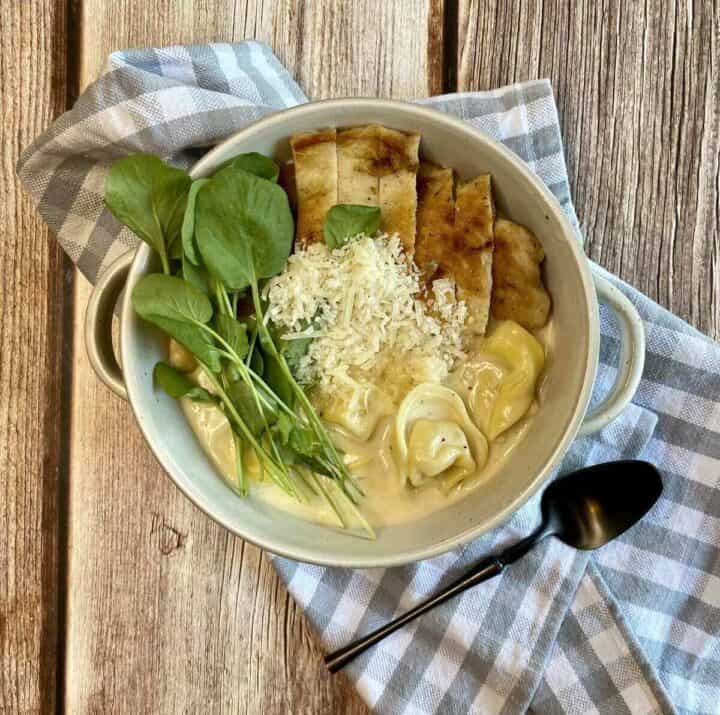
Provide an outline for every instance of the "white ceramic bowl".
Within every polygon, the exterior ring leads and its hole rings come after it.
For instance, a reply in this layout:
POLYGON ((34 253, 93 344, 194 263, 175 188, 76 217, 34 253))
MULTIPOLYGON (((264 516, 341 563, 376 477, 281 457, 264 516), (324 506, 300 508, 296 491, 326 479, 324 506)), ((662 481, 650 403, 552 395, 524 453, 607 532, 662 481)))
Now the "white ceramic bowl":
POLYGON ((512 452, 501 473, 463 500, 413 523, 380 529, 377 541, 368 541, 298 519, 250 497, 241 500, 226 486, 197 442, 176 401, 152 389, 152 372, 155 362, 166 357, 162 336, 134 314, 129 293, 140 277, 155 265, 147 245, 118 260, 99 280, 87 310, 86 341, 90 358, 100 377, 120 395, 127 396, 148 443, 173 481, 197 506, 228 529, 270 551, 302 561, 352 567, 397 565, 434 556, 463 544, 505 521, 543 484, 580 430, 588 432, 602 427, 626 405, 637 387, 644 357, 642 325, 632 305, 609 283, 591 273, 590 266, 558 202, 526 165, 510 151, 453 117, 417 105, 374 99, 341 99, 308 104, 272 115, 235 134, 206 155, 191 171, 194 179, 208 174, 229 157, 254 150, 284 160, 289 154, 287 139, 291 134, 333 126, 342 127, 372 123, 422 134, 421 152, 425 158, 454 168, 462 179, 490 171, 499 209, 537 234, 546 252, 545 278, 553 300, 554 349, 547 366, 545 398, 522 445, 512 452), (615 309, 623 330, 623 348, 617 382, 607 399, 592 415, 585 416, 598 364, 599 335, 598 294, 615 309), (125 282, 127 286, 121 308, 121 374, 113 356, 109 338, 109 323, 114 301, 125 282))

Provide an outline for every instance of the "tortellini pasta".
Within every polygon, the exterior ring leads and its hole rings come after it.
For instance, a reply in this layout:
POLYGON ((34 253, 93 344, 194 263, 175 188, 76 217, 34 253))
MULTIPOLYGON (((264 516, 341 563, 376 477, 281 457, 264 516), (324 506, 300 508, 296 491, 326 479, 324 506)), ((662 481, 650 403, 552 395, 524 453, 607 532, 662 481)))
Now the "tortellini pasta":
POLYGON ((441 487, 448 489, 483 468, 488 456, 488 442, 471 420, 461 398, 450 388, 434 383, 423 383, 414 388, 401 403, 395 421, 394 435, 395 457, 399 473, 404 484, 408 483, 417 487, 432 479, 438 480, 441 487))
POLYGON ((488 440, 493 440, 517 422, 527 413, 534 401, 537 381, 544 366, 545 359, 543 346, 532 334, 513 321, 499 321, 488 336, 479 342, 478 351, 471 361, 461 368, 458 375, 459 388, 464 395, 473 418, 488 440))
POLYGON ((442 474, 452 478, 456 476, 464 477, 475 471, 476 465, 470 453, 467 437, 459 425, 451 421, 434 421, 420 418, 411 427, 408 440, 409 468, 409 478, 412 484, 417 486, 427 478, 442 474))
POLYGON ((380 419, 394 411, 393 403, 385 393, 374 385, 368 384, 355 383, 339 389, 325 399, 321 413, 324 420, 338 425, 358 440, 365 441, 369 439, 380 419))
POLYGON ((396 359, 390 360, 384 369, 381 377, 384 390, 393 397, 396 402, 400 402, 414 386, 423 383, 440 383, 447 377, 448 371, 447 364, 439 355, 433 356, 424 355, 420 356, 409 355, 400 360, 396 359))

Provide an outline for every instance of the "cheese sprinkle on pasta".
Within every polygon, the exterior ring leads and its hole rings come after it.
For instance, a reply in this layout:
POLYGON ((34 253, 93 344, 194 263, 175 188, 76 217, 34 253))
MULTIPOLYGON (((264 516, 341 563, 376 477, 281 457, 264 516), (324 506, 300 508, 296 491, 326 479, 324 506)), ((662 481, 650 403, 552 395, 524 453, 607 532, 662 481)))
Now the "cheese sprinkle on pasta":
POLYGON ((428 300, 422 300, 420 275, 414 264, 405 257, 398 237, 384 235, 375 239, 361 237, 332 252, 323 243, 316 243, 290 256, 283 273, 269 281, 263 292, 268 304, 267 315, 271 321, 286 332, 280 334, 286 339, 314 338, 299 364, 297 378, 304 385, 314 384, 325 395, 359 384, 377 384, 395 401, 417 383, 443 381, 456 361, 465 357, 462 336, 467 314, 465 303, 456 299, 455 284, 451 279, 435 280, 428 300))

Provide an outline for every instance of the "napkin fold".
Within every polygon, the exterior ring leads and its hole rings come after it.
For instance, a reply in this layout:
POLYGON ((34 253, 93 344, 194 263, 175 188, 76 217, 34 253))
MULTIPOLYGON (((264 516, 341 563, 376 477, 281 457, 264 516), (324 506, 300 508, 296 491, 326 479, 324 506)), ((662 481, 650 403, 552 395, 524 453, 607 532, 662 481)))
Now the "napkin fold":
MULTIPOLYGON (((643 457, 655 463, 663 473, 664 491, 659 503, 637 527, 594 554, 576 552, 557 541, 547 541, 494 580, 481 585, 419 619, 360 657, 346 669, 367 703, 379 713, 716 713, 720 696, 720 558, 720 346, 616 278, 606 276, 635 303, 646 325, 647 351, 645 372, 634 403, 600 433, 576 440, 561 465, 560 472, 611 459, 643 457)), ((268 47, 254 41, 127 51, 111 54, 104 74, 65 113, 22 154, 18 166, 20 178, 70 257, 92 282, 118 256, 136 245, 137 240, 102 205, 103 180, 113 159, 138 151, 158 154, 187 168, 212 144, 270 113, 308 100, 268 47)), ((331 569, 274 558, 275 567, 329 649, 335 648, 398 614, 457 576, 474 561, 528 533, 539 520, 538 495, 506 524, 454 553, 402 568, 365 570, 331 569)), ((550 83, 535 80, 488 92, 456 94, 419 101, 460 117, 514 150, 552 190, 581 238, 569 191, 558 119, 550 83)), ((619 352, 618 332, 610 314, 601 311, 601 362, 593 398, 598 401, 614 380, 619 352)))

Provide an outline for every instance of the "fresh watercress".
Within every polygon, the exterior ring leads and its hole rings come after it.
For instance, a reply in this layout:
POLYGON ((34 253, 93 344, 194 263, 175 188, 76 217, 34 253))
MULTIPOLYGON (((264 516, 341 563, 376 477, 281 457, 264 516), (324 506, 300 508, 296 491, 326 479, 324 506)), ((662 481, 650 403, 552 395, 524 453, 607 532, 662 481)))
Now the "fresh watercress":
POLYGON ((181 239, 179 233, 171 242, 168 247, 167 253, 169 258, 173 260, 180 260, 183 255, 183 248, 181 239))
POLYGON ((294 427, 294 421, 289 418, 287 414, 283 412, 279 412, 274 425, 274 433, 279 437, 281 444, 286 445, 288 444, 290 436, 294 427))
POLYGON ((291 381, 284 372, 278 358, 268 351, 264 353, 262 358, 264 368, 263 377, 265 381, 282 402, 291 407, 294 407, 294 392, 291 381))
POLYGON ((208 277, 204 267, 193 264, 189 259, 185 253, 182 257, 182 271, 181 275, 182 279, 206 295, 210 295, 210 287, 208 277))
POLYGON ((213 177, 208 185, 197 194, 195 206, 195 236, 203 261, 211 273, 231 292, 257 285, 259 279, 272 277, 281 271, 291 250, 294 233, 294 225, 286 194, 281 187, 231 164, 213 177))
MULTIPOLYGON (((215 400, 227 415, 235 442, 239 494, 248 493, 243 450, 254 450, 263 472, 289 494, 299 498, 301 483, 323 496, 343 521, 329 490, 317 479, 329 479, 348 500, 352 510, 360 492, 308 398, 292 376, 311 339, 287 341, 267 326, 258 282, 282 271, 294 239, 294 225, 286 193, 277 183, 278 165, 258 153, 238 156, 209 178, 192 182, 184 172, 165 166, 158 158, 140 155, 119 161, 110 171, 105 202, 116 216, 156 250, 162 261, 164 274, 147 274, 136 284, 131 300, 138 315, 174 338, 194 355, 212 390, 201 389, 188 377, 162 362, 155 368, 155 384, 173 396, 215 400), (251 315, 237 319, 240 297, 251 315)), ((347 207, 328 222, 334 239, 341 243, 351 234, 376 232, 380 213, 370 207, 347 207)))
POLYGON ((105 204, 117 219, 127 226, 140 238, 151 246, 160 256, 164 272, 169 273, 169 250, 175 239, 179 236, 191 180, 186 172, 169 166, 156 156, 139 154, 120 159, 113 164, 106 179, 105 188, 105 204))
POLYGON ((307 352, 312 341, 312 338, 299 338, 291 340, 285 340, 280 337, 280 351, 283 355, 293 375, 297 373, 299 366, 300 360, 307 352))
POLYGON ((191 183, 189 191, 181 228, 182 247, 185 255, 190 262, 197 267, 200 263, 200 257, 196 247, 194 235, 195 227, 195 206, 197 194, 210 180, 208 179, 199 179, 191 183))
POLYGON ((271 343, 264 337, 259 341, 263 347, 262 352, 257 351, 263 361, 264 377, 267 383, 286 404, 294 405, 294 398, 293 377, 297 372, 300 359, 306 354, 312 339, 308 338, 302 338, 290 340, 286 340, 280 335, 281 331, 274 327, 270 327, 269 332, 271 343), (279 357, 275 357, 273 347, 283 358, 292 375, 288 375, 282 368, 279 357))
POLYGON ((373 236, 379 229, 381 217, 380 207, 348 204, 339 204, 334 206, 327 212, 323 229, 326 244, 331 250, 342 247, 351 239, 359 235, 373 236))
POLYGON ((139 280, 133 291, 132 298, 133 306, 140 316, 152 321, 152 315, 177 321, 185 321, 193 324, 209 322, 213 314, 212 304, 206 295, 176 276, 168 276, 161 274, 148 274, 139 280))
POLYGON ((250 430, 256 437, 260 437, 277 419, 277 412, 267 405, 258 406, 251 387, 241 380, 228 384, 227 391, 228 395, 250 430))
POLYGON ((225 162, 215 173, 215 176, 228 167, 244 170, 256 176, 267 180, 273 183, 277 183, 279 176, 279 167, 273 160, 261 154, 254 152, 239 155, 225 162))
POLYGON ((186 375, 164 362, 158 362, 155 367, 153 373, 153 383, 156 389, 161 389, 174 399, 178 399, 185 397, 195 401, 206 402, 214 402, 215 398, 205 389, 197 385, 186 375))
POLYGON ((139 280, 132 293, 132 303, 135 310, 142 318, 160 328, 183 345, 214 372, 220 371, 220 353, 204 327, 210 320, 213 314, 212 305, 208 297, 188 283, 177 277, 160 274, 149 274, 139 280))
POLYGON ((227 343, 238 358, 242 359, 247 355, 248 349, 247 326, 231 316, 223 315, 217 315, 215 320, 217 332, 227 343))
POLYGON ((300 426, 294 428, 289 434, 288 445, 298 457, 299 461, 307 466, 314 472, 326 476, 333 477, 333 473, 318 455, 322 453, 321 446, 313 430, 307 427, 300 426))
POLYGON ((261 377, 263 377, 265 372, 265 362, 261 352, 257 346, 253 344, 253 348, 250 354, 249 367, 252 371, 261 377))

